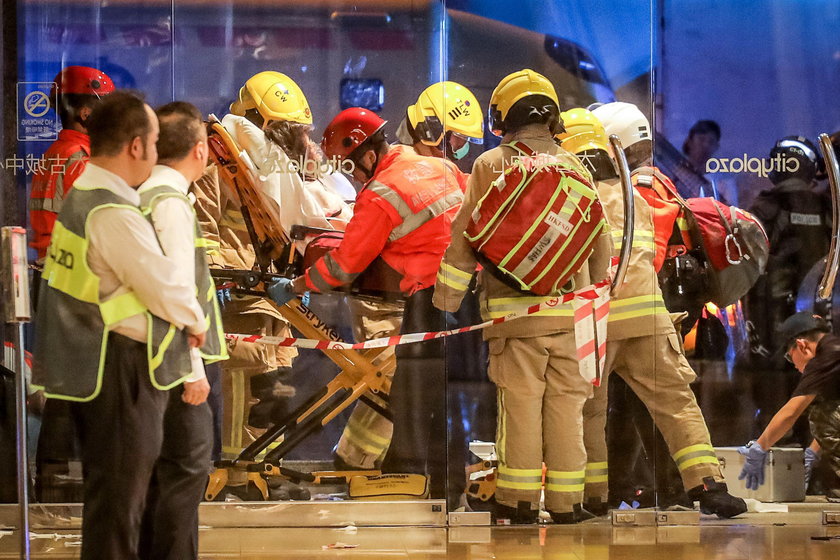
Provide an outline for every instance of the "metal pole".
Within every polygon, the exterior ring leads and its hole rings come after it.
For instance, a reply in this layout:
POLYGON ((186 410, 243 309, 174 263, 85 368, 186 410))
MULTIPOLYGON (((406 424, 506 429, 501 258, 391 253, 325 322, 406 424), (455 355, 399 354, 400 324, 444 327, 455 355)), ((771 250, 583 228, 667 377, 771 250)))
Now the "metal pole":
POLYGON ((25 228, 5 225, 0 232, 0 241, 2 241, 0 279, 2 286, 3 312, 6 323, 16 325, 15 342, 16 369, 15 374, 15 392, 17 431, 16 444, 17 466, 17 484, 20 519, 18 526, 20 538, 20 558, 28 560, 30 556, 29 523, 29 498, 28 494, 29 476, 27 442, 26 389, 26 372, 23 325, 30 320, 31 315, 29 293, 28 270, 25 228))
POLYGON ((20 509, 20 520, 19 525, 21 558, 29 560, 31 551, 30 552, 29 493, 28 435, 27 428, 26 393, 24 337, 24 326, 21 322, 17 323, 15 347, 17 365, 15 379, 17 430, 17 479, 18 501, 20 509))

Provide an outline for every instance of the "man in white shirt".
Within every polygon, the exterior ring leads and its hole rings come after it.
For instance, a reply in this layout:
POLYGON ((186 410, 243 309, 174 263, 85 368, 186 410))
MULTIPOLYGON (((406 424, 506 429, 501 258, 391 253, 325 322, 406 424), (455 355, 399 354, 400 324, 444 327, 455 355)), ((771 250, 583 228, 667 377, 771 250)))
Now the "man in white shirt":
MULTIPOLYGON (((198 510, 207 482, 213 443, 213 418, 207 400, 210 390, 202 354, 212 363, 227 358, 227 350, 221 329, 208 329, 206 348, 190 350, 192 373, 183 384, 171 390, 164 420, 164 436, 161 455, 157 462, 147 502, 140 545, 140 557, 149 559, 172 558, 187 560, 198 556, 198 510)), ((190 103, 172 102, 159 108, 156 112, 161 127, 157 143, 158 161, 150 176, 138 190, 142 211, 150 217, 164 253, 177 263, 180 280, 197 286, 198 297, 204 296, 204 310, 212 325, 220 326, 220 316, 207 264, 203 239, 188 192, 191 183, 203 174, 208 155, 207 136, 200 111, 190 103)))
POLYGON ((56 223, 42 278, 32 385, 42 387, 48 396, 71 400, 80 438, 84 478, 84 503, 82 559, 103 558, 136 559, 142 513, 152 472, 161 449, 167 390, 180 384, 191 372, 188 348, 202 346, 205 341, 205 315, 195 296, 195 284, 182 279, 175 262, 163 255, 151 225, 139 210, 140 198, 135 188, 147 179, 157 158, 158 122, 153 110, 133 93, 117 92, 105 99, 91 114, 88 125, 91 142, 91 160, 72 188, 56 223))

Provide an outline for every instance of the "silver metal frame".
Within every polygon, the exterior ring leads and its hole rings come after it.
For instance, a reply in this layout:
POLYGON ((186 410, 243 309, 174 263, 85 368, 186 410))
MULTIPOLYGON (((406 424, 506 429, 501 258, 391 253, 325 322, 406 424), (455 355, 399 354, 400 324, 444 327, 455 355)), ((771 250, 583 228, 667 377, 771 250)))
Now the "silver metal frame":
POLYGON ((617 165, 622 188, 623 197, 624 219, 621 249, 619 253, 619 261, 610 294, 614 296, 622 284, 628 268, 634 237, 634 225, 635 213, 633 191, 629 166, 620 140, 617 135, 610 135, 609 139, 617 165))
POLYGON ((818 288, 818 295, 820 299, 830 301, 832 297, 834 286, 840 263, 840 169, 830 137, 824 133, 819 136, 820 146, 825 162, 830 186, 832 201, 832 209, 833 229, 830 247, 826 262, 826 267, 818 288))
POLYGON ((17 478, 18 516, 17 525, 20 541, 20 558, 29 559, 31 553, 29 511, 29 476, 25 361, 24 338, 24 324, 30 321, 30 312, 28 270, 26 247, 26 233, 24 229, 16 226, 7 226, 2 228, 2 252, 3 272, 2 276, 5 319, 7 323, 15 325, 15 383, 17 478))

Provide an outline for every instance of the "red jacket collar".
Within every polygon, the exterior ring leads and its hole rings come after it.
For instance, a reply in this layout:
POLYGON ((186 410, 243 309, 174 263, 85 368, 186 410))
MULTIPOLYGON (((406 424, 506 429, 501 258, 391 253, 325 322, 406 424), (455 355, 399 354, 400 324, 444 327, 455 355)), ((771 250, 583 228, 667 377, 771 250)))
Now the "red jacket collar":
POLYGON ((88 134, 70 129, 62 129, 58 135, 57 141, 75 144, 83 147, 88 154, 90 153, 90 138, 88 134))

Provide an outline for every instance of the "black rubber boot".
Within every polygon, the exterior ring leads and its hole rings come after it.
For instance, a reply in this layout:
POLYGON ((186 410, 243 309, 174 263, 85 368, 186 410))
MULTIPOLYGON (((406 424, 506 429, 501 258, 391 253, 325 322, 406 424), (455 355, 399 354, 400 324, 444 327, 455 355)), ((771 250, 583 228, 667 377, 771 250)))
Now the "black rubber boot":
POLYGON ((536 524, 538 521, 539 513, 539 509, 531 509, 531 504, 528 502, 519 502, 516 508, 504 505, 496 502, 493 507, 492 513, 493 521, 498 524, 506 524, 505 520, 512 525, 521 525, 536 524))
POLYGON ((555 524, 573 524, 595 518, 595 514, 582 507, 582 504, 574 504, 572 512, 554 512, 549 510, 549 513, 552 519, 555 524))
POLYGON ((728 493, 728 489, 726 484, 722 482, 717 482, 711 477, 707 477, 703 479, 703 486, 692 489, 688 494, 691 499, 699 499, 700 505, 700 509, 703 514, 714 514, 721 518, 731 518, 746 512, 748 507, 743 499, 735 497, 728 493))
POLYGON ((277 370, 254 376, 250 378, 250 387, 251 393, 259 402, 253 405, 249 411, 248 424, 255 428, 266 428, 275 423, 285 420, 290 411, 291 398, 297 393, 294 387, 286 383, 291 375, 291 368, 278 368, 277 370))
POLYGON ((667 509, 671 508, 678 509, 688 509, 690 510, 694 508, 694 502, 681 487, 677 489, 667 489, 657 493, 657 507, 660 509, 667 509))
POLYGON ((609 507, 608 503, 604 502, 599 498, 591 498, 587 499, 583 506, 585 510, 598 517, 607 515, 609 511, 609 507))

